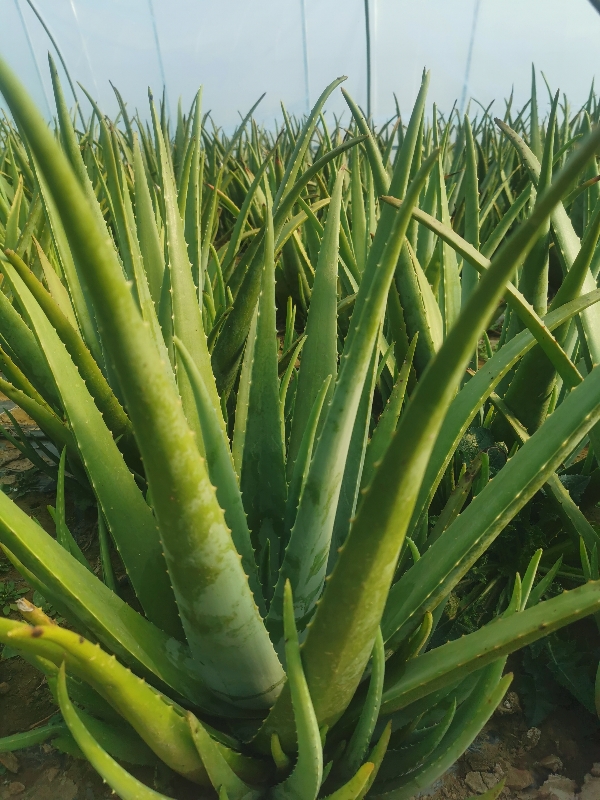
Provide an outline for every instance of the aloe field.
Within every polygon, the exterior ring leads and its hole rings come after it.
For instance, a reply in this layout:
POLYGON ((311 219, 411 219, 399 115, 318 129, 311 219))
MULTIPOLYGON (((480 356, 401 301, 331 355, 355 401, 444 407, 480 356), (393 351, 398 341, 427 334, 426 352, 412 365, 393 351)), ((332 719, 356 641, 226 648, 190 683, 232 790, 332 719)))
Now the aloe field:
MULTIPOLYGON (((600 499, 600 195, 598 101, 593 90, 582 109, 551 93, 534 77, 530 100, 521 108, 506 100, 500 118, 473 103, 464 117, 439 112, 429 98, 426 72, 414 106, 377 129, 337 79, 325 88, 309 116, 298 119, 284 111, 280 130, 258 126, 251 111, 228 135, 203 111, 201 90, 190 107, 170 120, 164 100, 150 95, 148 109, 134 114, 117 91, 120 114, 110 120, 87 94, 91 113, 70 109, 50 59, 56 116, 49 126, 9 67, 0 60, 0 91, 10 112, 0 123, 0 390, 42 433, 32 438, 11 414, 1 433, 51 482, 55 496, 50 534, 5 491, 0 493, 0 548, 35 596, 7 588, 0 643, 41 672, 52 694, 55 712, 41 725, 0 739, 0 755, 45 743, 88 761, 122 800, 168 797, 138 777, 140 766, 169 770, 195 785, 195 796, 230 800, 409 799, 433 784, 469 749, 509 690, 513 676, 506 666, 510 654, 600 611, 598 536, 593 510, 600 499), (69 528, 66 509, 71 497, 84 498, 97 517, 91 551, 69 528), (342 91, 348 110, 340 121, 326 114, 328 99, 342 91)), ((595 713, 592 676, 587 710, 595 713)), ((501 781, 487 792, 491 800, 503 790, 501 781)))

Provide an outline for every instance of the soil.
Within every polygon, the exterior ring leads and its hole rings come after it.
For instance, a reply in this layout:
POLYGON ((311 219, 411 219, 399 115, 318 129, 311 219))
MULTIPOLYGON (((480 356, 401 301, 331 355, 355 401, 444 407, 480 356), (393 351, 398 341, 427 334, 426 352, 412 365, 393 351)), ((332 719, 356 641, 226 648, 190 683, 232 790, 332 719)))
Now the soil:
MULTIPOLYGON (((506 784, 499 797, 511 800, 600 800, 600 723, 565 691, 556 709, 535 729, 527 725, 517 693, 510 692, 485 729, 450 771, 424 794, 433 800, 463 800, 483 793, 504 778, 506 784)), ((37 800, 100 800, 114 796, 90 765, 44 744, 13 753, 0 754, 0 799, 37 800)), ((16 656, 0 660, 0 737, 29 730, 46 723, 57 711, 44 680, 32 666, 16 656)), ((0 439, 0 482, 21 508, 36 519, 49 533, 54 533, 54 524, 46 507, 55 503, 55 483, 40 473, 10 442, 0 439)), ((67 501, 67 524, 96 571, 100 568, 94 533, 95 517, 91 504, 82 497, 67 501)), ((157 773, 150 769, 129 769, 147 785, 177 800, 198 800, 201 790, 166 769, 157 773)), ((0 554, 0 582, 14 581, 15 590, 27 590, 25 597, 32 599, 33 593, 4 557, 0 554)), ((519 670, 518 658, 514 658, 509 668, 519 670)), ((121 566, 116 562, 114 567, 118 579, 121 566)), ((11 609, 8 616, 18 619, 18 613, 11 609)))

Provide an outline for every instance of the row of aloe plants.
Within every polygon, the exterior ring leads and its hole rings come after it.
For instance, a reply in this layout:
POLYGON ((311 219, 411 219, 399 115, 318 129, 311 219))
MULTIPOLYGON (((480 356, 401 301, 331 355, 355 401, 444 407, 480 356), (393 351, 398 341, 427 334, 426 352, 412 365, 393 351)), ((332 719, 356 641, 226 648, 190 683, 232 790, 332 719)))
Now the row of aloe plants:
POLYGON ((597 536, 556 473, 587 444, 590 471, 600 447, 600 333, 597 244, 600 233, 596 159, 600 144, 595 95, 576 115, 553 97, 549 117, 540 122, 535 91, 528 106, 495 122, 487 109, 472 119, 426 113, 427 74, 409 118, 396 117, 377 132, 346 92, 351 124, 327 127, 324 107, 343 79, 329 85, 306 120, 285 119, 279 134, 259 128, 249 114, 229 137, 202 112, 201 92, 174 126, 151 96, 148 116, 130 115, 120 95, 118 119, 109 121, 95 104, 83 130, 74 123, 51 62, 57 119, 49 128, 11 70, 0 61, 0 90, 12 114, 2 122, 0 168, 0 271, 0 390, 34 419, 53 446, 33 445, 17 427, 4 433, 57 482, 56 539, 0 493, 0 546, 22 575, 69 623, 61 627, 26 600, 18 603, 24 621, 0 618, 0 639, 44 673, 61 713, 47 726, 0 740, 0 749, 18 749, 45 740, 86 757, 122 799, 163 797, 131 775, 122 764, 165 764, 179 774, 232 800, 251 797, 409 798, 435 781, 469 746, 500 703, 513 677, 503 672, 509 653, 599 609, 597 536), (498 618, 457 641, 431 642, 450 595, 482 556, 539 490, 560 512, 565 532, 586 554, 584 585, 544 601, 560 563, 540 573, 541 550, 513 580, 498 618), (99 574, 95 574, 65 522, 65 489, 91 494, 98 506, 99 574), (483 431, 506 449, 505 465, 491 471, 489 446, 466 454, 464 437, 483 431), (134 594, 127 603, 114 571, 126 573, 134 594), (493 347, 486 332, 503 310, 502 330, 493 347))

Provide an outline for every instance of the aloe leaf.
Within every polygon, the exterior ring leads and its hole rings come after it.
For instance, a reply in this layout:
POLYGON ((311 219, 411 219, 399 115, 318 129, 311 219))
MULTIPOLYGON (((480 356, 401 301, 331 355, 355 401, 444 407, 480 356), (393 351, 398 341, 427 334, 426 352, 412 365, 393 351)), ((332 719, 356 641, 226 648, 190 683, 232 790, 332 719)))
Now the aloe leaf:
POLYGON ((360 132, 365 138, 364 145, 367 153, 375 184, 375 188, 378 195, 386 194, 389 189, 390 179, 386 171, 380 151, 369 126, 358 106, 346 90, 342 88, 342 93, 348 105, 360 132))
POLYGON ((26 732, 4 737, 0 739, 0 753, 11 752, 44 743, 49 739, 62 734, 68 730, 66 725, 55 722, 51 722, 48 724, 26 732))
POLYGON ((372 667, 368 690, 358 723, 344 751, 339 767, 341 775, 346 777, 356 771, 366 755, 379 715, 384 682, 385 662, 385 649, 380 630, 376 638, 373 650, 372 667))
POLYGON ((19 218, 21 210, 21 203, 23 196, 23 178, 21 174, 19 178, 13 200, 8 217, 6 221, 4 246, 11 249, 16 248, 19 237, 19 218))
POLYGON ((192 738, 213 787, 218 790, 224 788, 230 800, 253 800, 261 796, 262 792, 249 786, 237 776, 223 755, 218 745, 204 728, 201 722, 189 711, 186 715, 192 738))
POLYGON ((369 758, 367 763, 372 763, 374 768, 361 792, 360 792, 356 800, 362 800, 369 792, 377 776, 387 750, 391 736, 392 724, 391 719, 385 726, 381 735, 369 754, 369 758))
POLYGON ((3 268, 11 286, 23 305, 53 374, 67 414, 70 426, 75 435, 78 449, 114 540, 124 562, 137 596, 149 619, 167 632, 180 638, 183 634, 168 577, 157 526, 152 513, 128 468, 69 354, 49 321, 21 279, 8 265, 3 268))
MULTIPOLYGON (((539 344, 559 373, 570 386, 578 385, 580 381, 579 373, 555 338, 533 308, 514 285, 508 281, 506 289, 512 305, 524 323, 534 335, 539 344)), ((419 209, 415 208, 412 216, 446 241, 452 247, 481 274, 490 267, 491 261, 483 255, 450 228, 419 209)), ((397 198, 383 197, 386 202, 397 207, 401 205, 397 198)))
POLYGON ((25 284, 55 329, 73 360, 105 420, 106 424, 115 436, 132 436, 131 424, 118 400, 76 329, 71 324, 58 305, 21 259, 15 253, 7 252, 9 261, 25 284))
POLYGON ((271 210, 268 205, 260 298, 258 304, 256 338, 254 343, 240 485, 249 526, 256 547, 264 548, 267 538, 274 558, 279 560, 278 544, 282 537, 286 497, 284 454, 281 427, 276 422, 279 418, 279 388, 277 354, 275 290, 274 237, 271 210))
MULTIPOLYGON (((201 374, 214 406, 218 411, 221 426, 225 429, 220 410, 220 402, 210 364, 210 359, 192 275, 183 228, 183 223, 178 207, 174 177, 167 156, 165 142, 157 126, 156 131, 158 152, 160 157, 162 185, 165 209, 165 222, 174 334, 181 340, 192 357, 201 374)), ((178 370, 176 374, 179 392, 182 398, 184 412, 190 426, 197 436, 198 447, 202 449, 201 428, 197 419, 196 407, 192 389, 186 376, 185 370, 178 370)))
POLYGON ((272 789, 273 800, 293 798, 300 800, 316 800, 321 785, 323 772, 323 762, 321 738, 318 724, 304 672, 294 614, 294 608, 291 585, 288 580, 284 592, 284 615, 286 667, 297 736, 298 757, 293 772, 280 784, 272 789))
POLYGON ((165 268, 164 252, 160 242, 157 224, 137 136, 134 134, 133 149, 134 162, 135 210, 137 227, 142 258, 151 296, 157 310, 158 311, 165 268))
POLYGON ((256 601, 263 615, 266 613, 257 574, 255 558, 241 496, 233 464, 228 442, 219 423, 217 413, 212 405, 210 397, 199 371, 182 342, 175 337, 174 342, 183 367, 187 372, 196 400, 210 478, 216 489, 217 499, 224 510, 225 519, 231 530, 233 542, 242 559, 242 565, 247 576, 256 601))
POLYGON ((77 322, 71 301, 68 293, 65 287, 61 281, 54 268, 50 263, 37 239, 33 238, 37 254, 50 295, 58 307, 71 324, 74 329, 78 330, 77 322))
MULTIPOLYGON (((523 331, 496 353, 461 390, 451 404, 433 449, 420 490, 409 529, 412 530, 418 519, 429 504, 453 453, 476 412, 503 377, 518 360, 534 346, 535 340, 529 331, 523 331)), ((545 317, 544 323, 550 332, 584 308, 588 302, 597 302, 600 297, 600 290, 591 293, 563 306, 545 317)))
POLYGON ((86 727, 70 700, 67 692, 64 665, 59 675, 58 688, 58 695, 61 711, 71 733, 80 748, 90 762, 112 789, 116 792, 125 800, 169 800, 166 796, 151 789, 132 776, 111 757, 100 745, 86 727))
POLYGON ((234 260, 239 248, 243 231, 246 224, 251 207, 255 200, 257 193, 266 171, 275 152, 275 146, 268 153, 254 176, 254 178, 246 194, 231 235, 228 246, 221 265, 224 277, 228 278, 233 270, 234 260))
POLYGON ((384 760, 378 775, 379 781, 384 782, 390 778, 400 778, 413 772, 422 766, 441 742, 446 734, 452 722, 456 712, 456 700, 452 701, 441 720, 435 725, 428 729, 416 731, 414 735, 398 746, 389 748, 386 755, 388 760, 384 760))
POLYGON ((235 471, 238 478, 241 473, 244 449, 248 412, 252 368, 254 357, 254 350, 256 339, 256 331, 258 315, 258 305, 256 305, 247 338, 241 370, 236 401, 236 409, 234 429, 232 444, 232 454, 235 471))
MULTIPOLYGON (((298 380, 298 386, 287 457, 287 476, 291 477, 302 439, 315 400, 327 376, 331 376, 328 400, 332 395, 337 373, 337 274, 339 247, 340 211, 345 170, 340 170, 337 175, 328 212, 311 294, 311 300, 305 330, 307 339, 303 348, 298 380)), ((317 436, 322 426, 322 421, 317 427, 317 436)))
MULTIPOLYGON (((242 263, 246 261, 237 292, 232 289, 235 297, 234 308, 225 323, 212 355, 212 363, 218 389, 222 395, 227 395, 233 386, 259 292, 262 262, 260 255, 262 239, 257 236, 236 268, 236 273, 240 270, 242 263)), ((282 227, 306 184, 323 170, 324 166, 339 155, 360 142, 362 137, 345 141, 313 163, 300 177, 287 193, 274 213, 274 236, 278 238, 282 227)), ((231 284, 236 280, 233 274, 231 284)))
MULTIPOLYGON (((444 332, 446 336, 454 324, 459 313, 461 304, 461 286, 456 255, 453 249, 442 240, 440 244, 440 270, 439 305, 444 324, 444 332)), ((437 167, 434 171, 432 179, 436 180, 438 184, 437 188, 442 221, 445 226, 450 227, 450 217, 442 159, 442 155, 440 152, 437 167)))
POLYGON ((56 527, 56 537, 58 542, 68 551, 85 567, 91 571, 91 568, 69 530, 66 521, 65 496, 65 471, 66 455, 67 451, 65 447, 62 451, 59 463, 57 482, 56 511, 52 514, 56 527))
POLYGON ((7 352, 0 347, 0 363, 4 376, 11 381, 15 388, 18 389, 45 409, 54 414, 51 408, 18 366, 14 362, 10 357, 7 352))
POLYGON ((288 536, 293 527, 302 492, 305 486, 312 456, 318 421, 322 413, 323 406, 332 376, 326 376, 322 386, 314 401, 312 410, 306 426, 288 489, 284 522, 285 531, 288 536))
MULTIPOLYGON (((297 619, 303 628, 309 620, 322 590, 340 489, 355 419, 389 290, 393 272, 410 218, 410 211, 437 156, 435 152, 423 165, 418 175, 412 183, 403 208, 399 211, 378 270, 377 281, 358 290, 367 292, 368 300, 364 304, 361 319, 360 333, 353 336, 342 360, 342 366, 324 427, 316 447, 294 526, 279 575, 276 590, 266 621, 273 638, 278 642, 281 638, 282 596, 285 583, 289 576, 295 591, 294 599, 297 619)), ((353 316, 359 311, 356 305, 353 316)))
POLYGON ((377 351, 379 347, 375 346, 364 383, 362 393, 356 414, 347 453, 343 477, 340 489, 328 557, 327 572, 331 573, 340 549, 347 537, 359 497, 360 486, 367 444, 375 386, 377 377, 377 351))
POLYGON ((106 235, 100 231, 70 168, 37 110, 9 69, 0 62, 0 87, 33 152, 37 154, 68 231, 70 244, 86 267, 86 278, 103 331, 103 339, 111 353, 135 431, 144 430, 138 442, 148 478, 166 560, 182 620, 192 652, 197 654, 204 679, 220 694, 258 707, 270 705, 280 690, 283 673, 256 606, 207 473, 168 375, 158 359, 149 333, 139 314, 106 235))
MULTIPOLYGON (((480 247, 480 234, 479 191, 477 169, 477 157, 473 134, 469 118, 466 114, 463 120, 466 142, 465 156, 466 160, 465 181, 465 240, 478 251, 480 247)), ((461 280, 462 304, 464 305, 473 290, 478 280, 478 273, 470 263, 464 262, 462 267, 461 280)))
POLYGON ((331 94, 347 77, 343 76, 331 82, 321 94, 306 121, 286 166, 286 169, 273 204, 274 211, 277 211, 280 202, 290 190, 295 181, 298 174, 302 167, 306 152, 309 146, 315 127, 325 103, 331 94))
POLYGON ((451 588, 504 528, 517 512, 550 477, 565 457, 600 417, 597 401, 600 372, 595 369, 565 400, 555 411, 540 430, 526 442, 506 465, 423 556, 394 586, 390 593, 388 604, 382 625, 386 639, 399 629, 405 632, 413 628, 423 611, 435 608, 451 588), (424 589, 422 582, 424 573, 428 576, 428 588, 424 589))
POLYGON ((4 292, 0 292, 0 324, 3 336, 18 361, 18 365, 47 403, 56 408, 60 408, 60 403, 55 384, 35 337, 32 332, 8 299, 4 292))
POLYGON ((80 275, 81 265, 74 258, 68 243, 63 222, 57 210, 55 200, 52 195, 44 174, 41 170, 34 154, 31 154, 37 181, 39 185, 46 215, 53 239, 81 333, 84 340, 98 364, 103 365, 102 349, 98 333, 92 302, 80 275))
MULTIPOLYGON (((598 541, 598 536, 579 508, 572 499, 568 491, 561 482, 557 474, 553 473, 548 479, 545 488, 556 507, 566 526, 570 531, 576 543, 581 538, 591 550, 598 541)), ((521 443, 527 441, 530 437, 526 430, 502 399, 492 392, 489 398, 510 425, 521 443)))
POLYGON ((371 777, 374 771, 374 764, 370 762, 366 762, 357 770, 353 777, 349 779, 347 783, 331 794, 326 796, 325 800, 356 800, 361 796, 371 777))
POLYGON ((184 715, 180 709, 166 702, 161 694, 131 673, 97 646, 72 632, 58 626, 31 627, 24 625, 13 629, 8 638, 15 645, 34 652, 38 651, 58 666, 64 662, 69 672, 89 683, 123 716, 152 750, 174 770, 194 781, 207 786, 207 776, 196 750, 184 715), (58 647, 58 655, 54 656, 52 651, 58 647), (105 679, 110 675, 110 683, 105 679))
POLYGON ((530 182, 515 200, 483 244, 481 248, 482 255, 490 259, 504 239, 510 228, 521 212, 526 206, 530 200, 533 189, 532 184, 530 182))
MULTIPOLYGON (((361 149, 357 147, 351 151, 351 172, 350 179, 351 201, 352 231, 352 241, 357 260, 359 272, 363 272, 368 250, 367 241, 367 227, 361 175, 361 149)), ((370 132, 367 126, 368 136, 370 132)))
MULTIPOLYGON (((578 254, 580 246, 579 238, 575 232, 563 205, 559 203, 552 215, 552 227, 555 234, 559 252, 563 260, 567 271, 571 268, 578 254)), ((592 307, 581 314, 581 322, 584 334, 584 339, 593 364, 600 363, 600 309, 592 307)), ((533 183, 537 185, 541 172, 541 167, 538 160, 519 135, 503 122, 496 120, 497 124, 512 142, 519 153, 528 171, 533 183)), ((596 288, 596 282, 592 274, 588 271, 582 285, 581 291, 587 293, 596 288)))
POLYGON ((60 447, 66 447, 75 464, 79 461, 79 452, 73 434, 57 415, 46 405, 43 405, 6 381, 0 379, 0 390, 32 418, 46 435, 56 444, 60 447))
POLYGON ((511 674, 501 677, 505 662, 501 658, 483 671, 475 688, 468 700, 458 709, 448 732, 423 766, 406 779, 375 784, 372 790, 372 797, 386 797, 395 800, 407 800, 415 794, 429 786, 444 773, 471 744, 500 703, 510 685, 512 678, 511 674))
POLYGON ((588 614, 593 613, 600 607, 600 583, 596 581, 529 608, 525 611, 495 620, 474 633, 427 652, 408 662, 403 676, 392 686, 384 687, 382 702, 382 714, 391 713, 427 695, 428 691, 434 691, 448 685, 482 667, 588 614))
MULTIPOLYGON (((600 136, 599 129, 574 153, 529 218, 500 250, 445 340, 431 368, 422 377, 401 420, 394 438, 358 511, 350 532, 311 624, 302 650, 309 683, 316 711, 321 724, 330 724, 338 719, 352 697, 370 653, 393 576, 397 559, 434 443, 463 372, 480 335, 497 305, 507 281, 553 208, 597 146, 600 136), (363 630, 363 637, 357 637, 356 630, 363 630)), ((582 393, 584 383, 569 395, 576 407, 570 424, 580 439, 600 410, 595 411, 591 400, 599 374, 582 393), (580 414, 579 404, 587 410, 580 414)), ((271 722, 285 713, 285 693, 277 702, 263 729, 268 730, 271 722)), ((327 423, 336 419, 333 413, 337 393, 343 385, 341 371, 327 423)), ((437 546, 433 545, 408 574, 413 573, 437 546)), ((473 510, 486 493, 485 489, 468 508, 473 510)), ((315 463, 325 437, 326 427, 317 446, 315 463)), ((408 193, 403 208, 413 210, 408 193)), ((409 192, 423 185, 415 178, 409 192)), ((450 528, 437 543, 447 542, 450 528)), ((569 405, 566 400, 552 417, 569 405)), ((420 170, 426 172, 430 165, 430 158, 420 170)), ((501 474, 494 479, 493 494, 501 474)), ((425 584, 432 587, 433 582, 429 576, 425 584)), ((284 743, 281 724, 277 729, 284 743)), ((297 521, 286 556, 292 545, 297 521)))
POLYGON ((191 155, 190 174, 185 202, 185 217, 184 222, 185 238, 188 244, 188 254, 192 269, 194 283, 199 287, 200 284, 201 244, 201 216, 204 162, 202 146, 202 88, 201 86, 196 95, 194 103, 194 113, 188 148, 193 151, 191 155))

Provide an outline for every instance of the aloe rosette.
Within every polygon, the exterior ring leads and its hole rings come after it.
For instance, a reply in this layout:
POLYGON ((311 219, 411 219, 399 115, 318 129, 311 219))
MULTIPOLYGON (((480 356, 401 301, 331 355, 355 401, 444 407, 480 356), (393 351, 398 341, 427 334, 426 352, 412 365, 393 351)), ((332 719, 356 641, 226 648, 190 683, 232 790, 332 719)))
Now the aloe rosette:
POLYGON ((25 600, 19 605, 24 620, 0 619, 0 638, 44 673, 61 712, 57 722, 0 741, 4 751, 48 740, 86 757, 121 798, 160 797, 121 765, 163 762, 179 774, 232 800, 248 797, 354 800, 369 795, 409 798, 438 778, 467 748, 494 711, 512 681, 504 672, 507 654, 600 608, 600 585, 595 581, 541 603, 549 581, 536 582, 539 552, 515 583, 502 617, 459 640, 432 647, 432 635, 453 589, 518 512, 544 486, 561 503, 570 524, 592 551, 596 534, 560 484, 555 472, 582 441, 593 441, 600 414, 594 261, 600 226, 600 212, 591 209, 581 242, 562 203, 582 180, 594 168, 600 129, 590 130, 555 153, 556 110, 538 156, 505 121, 500 162, 502 202, 488 197, 477 173, 477 142, 490 135, 461 120, 457 142, 449 147, 451 125, 427 127, 425 77, 409 123, 379 138, 348 95, 356 135, 329 134, 321 112, 341 78, 327 88, 302 126, 285 114, 285 132, 274 141, 247 116, 233 137, 208 132, 199 94, 171 137, 167 116, 150 101, 150 124, 131 118, 119 94, 121 125, 110 123, 95 105, 86 131, 75 131, 52 64, 58 126, 55 136, 7 66, 0 61, 0 88, 15 123, 4 123, 0 208, 4 249, 0 298, 1 390, 32 417, 56 448, 41 451, 16 433, 5 433, 57 481, 56 539, 0 492, 0 545, 14 565, 69 623, 61 627, 25 600), (431 531, 426 515, 454 467, 458 444, 475 417, 493 406, 521 445, 492 481, 484 477, 485 454, 462 471, 431 531), (99 513, 100 577, 93 573, 65 521, 64 486, 93 494, 99 513), (500 348, 466 381, 480 340, 505 296, 510 310, 500 348), (565 278, 548 309, 546 255, 551 231, 564 257, 565 278), (532 371, 543 376, 554 402, 526 408, 532 371), (515 151, 524 159, 524 187, 516 198, 504 174, 515 151), (123 600, 112 569, 122 565, 137 600, 123 600), (573 355, 572 330, 589 367, 583 371, 573 355))

